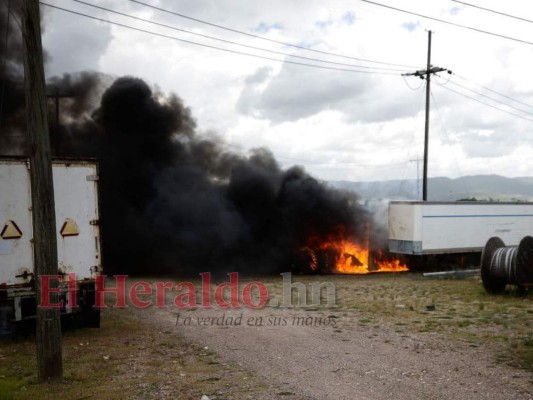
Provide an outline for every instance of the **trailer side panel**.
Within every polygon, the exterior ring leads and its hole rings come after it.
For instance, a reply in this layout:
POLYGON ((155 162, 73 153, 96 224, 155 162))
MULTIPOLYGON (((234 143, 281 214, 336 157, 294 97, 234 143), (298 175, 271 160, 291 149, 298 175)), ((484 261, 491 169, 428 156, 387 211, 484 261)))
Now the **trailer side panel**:
POLYGON ((391 252, 416 255, 429 254, 480 252, 489 238, 497 235, 509 246, 517 245, 523 237, 533 233, 533 203, 450 202, 391 202, 389 206, 389 248, 391 252))

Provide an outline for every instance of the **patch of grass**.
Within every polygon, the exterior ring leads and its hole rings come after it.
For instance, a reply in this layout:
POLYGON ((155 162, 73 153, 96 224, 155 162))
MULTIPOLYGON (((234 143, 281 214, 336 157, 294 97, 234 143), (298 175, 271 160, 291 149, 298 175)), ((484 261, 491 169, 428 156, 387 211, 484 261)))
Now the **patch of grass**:
POLYGON ((468 327, 468 326, 472 325, 472 322, 469 320, 461 320, 457 322, 457 326, 460 328, 468 327))
POLYGON ((267 388, 259 382, 250 389, 252 375, 233 365, 221 365, 216 354, 186 342, 172 330, 161 332, 158 327, 147 322, 142 313, 150 310, 118 309, 102 309, 102 327, 98 329, 81 329, 64 332, 62 341, 64 373, 63 383, 57 385, 37 384, 34 337, 29 337, 0 341, 0 399, 40 400, 75 399, 97 399, 101 400, 175 398, 179 394, 185 398, 200 398, 203 393, 215 393, 220 390, 228 392, 226 398, 238 398, 233 393, 244 392, 251 395, 267 388))
POLYGON ((14 393, 19 389, 24 386, 24 382, 17 380, 1 378, 0 383, 0 400, 10 400, 14 399, 14 393))
POLYGON ((204 382, 208 381, 206 382, 215 381, 219 381, 222 379, 218 377, 207 377, 209 378, 203 379, 204 382))

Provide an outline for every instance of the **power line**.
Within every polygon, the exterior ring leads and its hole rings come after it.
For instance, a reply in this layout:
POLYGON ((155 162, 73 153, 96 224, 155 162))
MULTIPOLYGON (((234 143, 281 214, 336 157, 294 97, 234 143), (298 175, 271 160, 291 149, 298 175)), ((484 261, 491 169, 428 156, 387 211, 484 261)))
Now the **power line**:
POLYGON ((317 62, 326 63, 336 65, 366 69, 392 71, 399 71, 397 72, 406 71, 403 69, 393 68, 373 67, 361 65, 342 63, 314 58, 295 55, 245 44, 240 43, 216 37, 194 32, 158 22, 145 19, 121 12, 92 4, 79 0, 72 0, 72 1, 105 11, 155 25, 189 34, 194 35, 213 40, 234 45, 252 49, 271 53, 291 57, 317 62))
POLYGON ((453 73, 453 75, 463 80, 463 81, 470 82, 473 84, 493 93, 508 99, 517 103, 519 103, 528 107, 533 108, 533 105, 523 102, 519 100, 506 95, 489 88, 471 81, 470 80, 455 73, 453 73))
POLYGON ((286 60, 282 60, 255 54, 247 53, 235 50, 227 49, 179 38, 143 29, 120 23, 89 15, 42 2, 39 3, 42 5, 84 17, 102 22, 145 33, 160 37, 194 45, 231 53, 278 62, 309 67, 331 70, 360 73, 384 75, 401 75, 398 73, 361 70, 330 67, 322 65, 310 64, 286 60))
POLYGON ((451 0, 451 1, 467 6, 483 10, 489 12, 512 18, 523 21, 531 23, 533 23, 533 20, 531 20, 513 15, 501 12, 487 8, 457 0, 451 0))
MULTIPOLYGON (((443 83, 442 84, 442 85, 446 85, 450 82, 451 78, 451 77, 453 74, 453 72, 449 70, 447 71, 448 73, 448 79, 443 83)), ((443 78, 438 74, 436 74, 436 77, 441 78, 443 78)))
MULTIPOLYGON (((450 25, 490 35, 522 43, 524 44, 533 45, 533 42, 507 36, 483 30, 473 27, 456 23, 450 21, 444 20, 438 18, 432 17, 402 9, 387 5, 368 0, 358 0, 360 1, 385 8, 400 12, 439 22, 450 25)), ((137 1, 135 0, 129 0, 132 1, 137 1)))
MULTIPOLYGON (((406 147, 407 149, 407 158, 411 163, 411 151, 413 147, 415 140, 415 133, 417 129, 418 122, 419 122, 416 116, 421 108, 422 103, 424 99, 424 93, 422 90, 419 100, 417 108, 416 107, 417 112, 413 120, 413 127, 410 131, 411 133, 410 138, 408 142, 406 142, 410 144, 406 147)), ((398 191, 398 195, 402 194, 404 185, 406 182, 406 178, 408 174, 408 167, 407 165, 403 172, 401 180, 399 186, 398 191)), ((419 180, 419 170, 417 170, 417 181, 419 180)), ((417 189, 419 189, 418 181, 417 183, 417 189)), ((422 81, 422 85, 426 82, 422 81)), ((419 196, 416 198, 418 199, 421 197, 419 196)))
POLYGON ((241 34, 250 37, 299 49, 332 56, 378 64, 386 65, 409 68, 416 68, 416 66, 401 64, 378 61, 339 54, 310 48, 308 47, 297 45, 273 39, 227 27, 189 16, 166 9, 165 9, 149 4, 136 0, 129 0, 135 3, 169 14, 200 23, 221 29, 235 33, 241 34))
POLYGON ((404 80, 407 87, 412 90, 415 91, 419 90, 423 85, 424 82, 422 81, 418 87, 412 87, 408 82, 405 74, 402 74, 402 76, 404 80))
MULTIPOLYGON (((408 163, 408 161, 404 161, 395 163, 376 165, 368 164, 346 163, 338 163, 334 166, 358 167, 370 169, 385 168, 402 165, 408 163)), ((318 166, 331 165, 327 162, 323 162, 315 160, 297 158, 275 154, 276 159, 283 159, 302 163, 311 164, 318 166)), ((241 151, 248 151, 242 145, 236 144, 226 143, 226 146, 238 149, 241 151)))
POLYGON ((7 5, 5 4, 6 0, 2 0, 2 4, 7 10, 11 17, 16 23, 20 29, 21 30, 22 30, 22 26, 20 21, 17 18, 17 17, 10 6, 10 0, 8 0, 9 4, 7 5))
POLYGON ((437 85, 447 90, 480 103, 492 108, 511 115, 528 121, 533 122, 533 119, 528 118, 523 116, 506 110, 495 106, 460 92, 443 85, 436 82, 437 85))
MULTIPOLYGON (((455 152, 447 130, 442 116, 432 91, 431 92, 431 96, 439 118, 441 123, 441 132, 443 131, 447 141, 451 149, 452 154, 455 161, 459 176, 464 176, 460 166, 459 160, 455 152)), ((467 186, 465 181, 463 179, 463 184, 467 197, 470 197, 470 193, 467 186)))
POLYGON ((276 158, 283 159, 305 163, 312 164, 316 166, 320 166, 343 167, 348 167, 353 168, 353 167, 369 169, 389 168, 396 167, 409 163, 409 161, 405 161, 387 164, 374 165, 370 164, 345 163, 337 163, 333 165, 328 162, 322 162, 314 160, 305 160, 282 156, 275 154, 276 158))
POLYGON ((505 103, 479 92, 453 81, 450 81, 450 83, 457 86, 461 88, 469 91, 482 97, 486 98, 495 102, 506 106, 520 112, 533 116, 533 113, 524 110, 513 106, 507 103, 505 103))

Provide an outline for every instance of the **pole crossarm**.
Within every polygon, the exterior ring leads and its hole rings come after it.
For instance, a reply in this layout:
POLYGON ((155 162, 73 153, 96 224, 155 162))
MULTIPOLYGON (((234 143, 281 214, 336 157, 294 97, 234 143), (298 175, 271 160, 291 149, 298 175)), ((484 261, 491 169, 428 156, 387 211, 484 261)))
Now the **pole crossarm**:
POLYGON ((447 71, 448 73, 452 73, 448 69, 440 67, 431 67, 430 69, 420 70, 410 73, 405 73, 401 75, 404 76, 417 76, 422 78, 423 80, 423 76, 430 74, 435 74, 435 73, 447 71))

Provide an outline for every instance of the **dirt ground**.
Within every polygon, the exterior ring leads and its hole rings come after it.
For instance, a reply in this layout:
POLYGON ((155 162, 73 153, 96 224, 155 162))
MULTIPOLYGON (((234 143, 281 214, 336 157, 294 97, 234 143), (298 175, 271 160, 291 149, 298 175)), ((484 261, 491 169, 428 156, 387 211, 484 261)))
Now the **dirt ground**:
MULTIPOLYGON (((336 285, 338 308, 306 307, 283 309, 269 307, 258 310, 243 309, 230 311, 198 309, 181 313, 175 328, 187 339, 213 350, 223 358, 251 371, 271 385, 263 398, 278 398, 282 395, 305 399, 533 399, 533 375, 525 369, 515 369, 505 362, 517 356, 524 367, 532 360, 526 355, 533 330, 533 305, 530 300, 514 297, 492 298, 481 292, 478 281, 425 281, 406 276, 381 276, 359 277, 345 276, 341 277, 293 277, 293 281, 298 281, 309 287, 318 280, 327 281, 336 285), (514 342, 524 340, 523 347, 514 342), (507 321, 502 325, 498 318, 507 321)), ((159 311, 153 318, 164 323, 172 323, 174 315, 159 311)), ((270 280, 270 292, 278 295, 283 291, 278 281, 270 280)))
MULTIPOLYGON (((278 398, 275 394, 289 395, 304 399, 523 399, 533 398, 531 374, 523 371, 518 371, 501 364, 495 363, 490 352, 481 344, 473 345, 467 342, 451 341, 439 335, 406 332, 397 330, 394 326, 371 326, 358 324, 359 316, 340 313, 336 326, 293 326, 291 321, 301 316, 298 312, 245 311, 241 314, 247 319, 269 318, 286 319, 289 325, 282 327, 255 326, 219 327, 215 326, 197 327, 184 327, 180 330, 184 336, 198 344, 207 346, 223 358, 254 372, 265 381, 271 383, 270 394, 263 398, 278 398)), ((193 313, 193 318, 214 315, 200 308, 193 313)), ((313 319, 328 317, 328 312, 308 312, 313 319)), ((172 317, 161 314, 159 318, 170 323, 172 317)), ((227 312, 226 316, 240 316, 240 312, 227 312)))
MULTIPOLYGON (((226 309, 197 307, 189 308, 105 309, 101 330, 84 329, 66 332, 64 337, 65 383, 59 386, 37 385, 33 371, 34 351, 31 337, 0 343, 0 398, 124 399, 128 398, 153 399, 256 399, 533 399, 533 302, 512 292, 499 296, 490 296, 484 293, 478 279, 458 280, 426 280, 414 274, 363 276, 292 276, 292 283, 308 289, 317 283, 327 283, 334 292, 334 305, 325 288, 319 301, 310 306, 312 290, 307 291, 306 303, 293 289, 292 307, 277 307, 226 309)), ((255 278, 264 283, 269 290, 269 299, 286 304, 281 277, 255 278)), ((167 293, 167 303, 171 305, 176 293, 167 293)), ((253 293, 253 301, 259 301, 258 293, 253 293)), ((194 281, 195 288, 201 286, 200 281, 194 281)))

